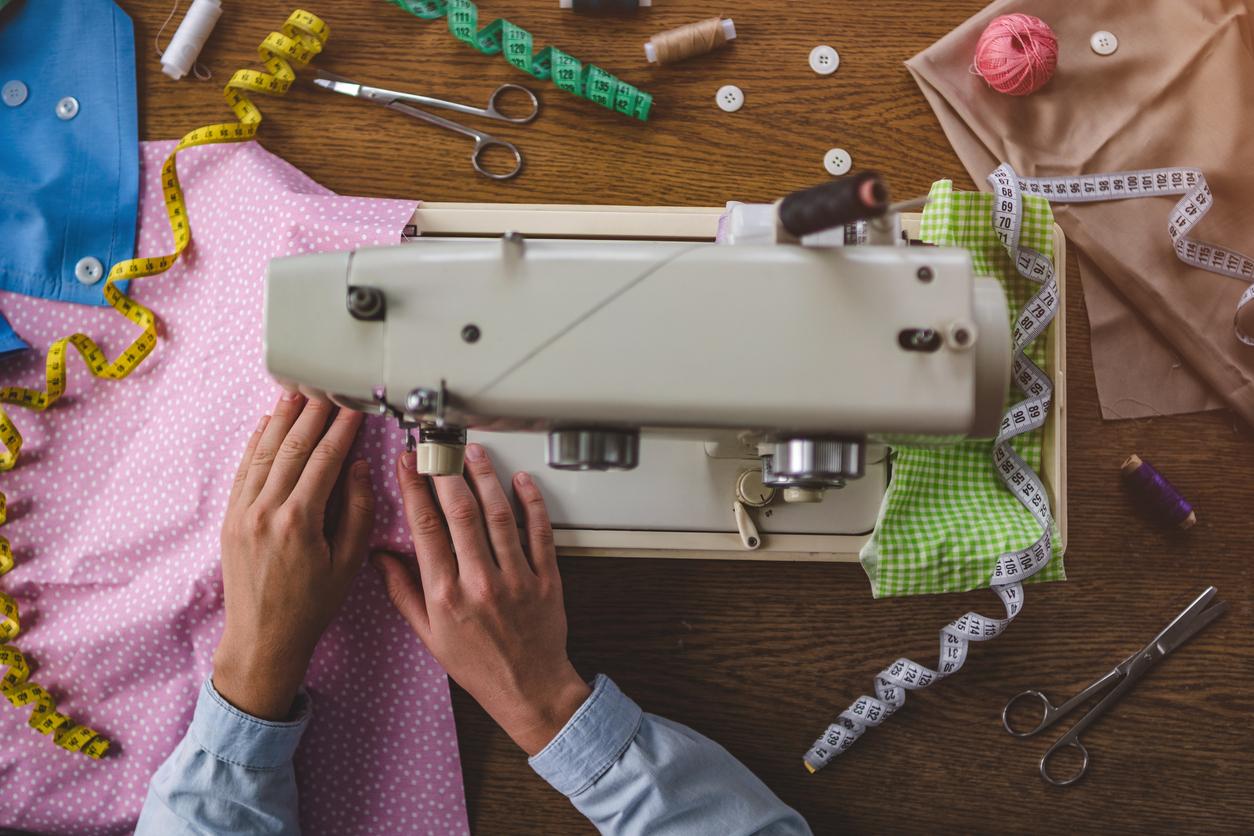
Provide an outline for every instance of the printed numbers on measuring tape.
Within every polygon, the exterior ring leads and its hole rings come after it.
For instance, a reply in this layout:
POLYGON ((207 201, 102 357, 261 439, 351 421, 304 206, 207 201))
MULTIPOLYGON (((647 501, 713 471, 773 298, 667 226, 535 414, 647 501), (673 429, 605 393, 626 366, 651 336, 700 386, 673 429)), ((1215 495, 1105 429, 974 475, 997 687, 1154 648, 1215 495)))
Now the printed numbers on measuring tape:
POLYGON ((805 755, 803 763, 811 774, 827 765, 832 758, 849 748, 867 729, 881 724, 904 704, 906 692, 926 688, 961 669, 967 658, 971 641, 987 641, 1000 635, 1023 609, 1023 581, 1045 568, 1052 556, 1053 521, 1048 497, 1040 478, 1014 450, 1011 440, 1044 425, 1052 398, 1052 380, 1025 354, 1026 348, 1044 332, 1058 311, 1059 297, 1053 263, 1048 257, 1020 244, 1022 217, 1022 195, 1019 184, 1007 166, 1002 166, 988 178, 995 196, 992 217, 995 230, 1021 276, 1041 286, 1016 317, 1012 333, 1013 360, 1011 376, 1024 397, 1004 414, 993 448, 993 462, 999 478, 1037 520, 1042 533, 1031 546, 999 555, 989 583, 1003 604, 1005 616, 997 619, 971 611, 941 628, 938 665, 935 669, 901 657, 877 675, 874 686, 875 696, 863 695, 837 717, 805 755))
MULTIPOLYGON (((1021 178, 1006 164, 997 170, 1004 173, 1002 179, 1013 179, 1020 192, 1041 196, 1053 203, 1082 203, 1159 196, 1183 195, 1169 214, 1167 231, 1178 259, 1190 265, 1214 273, 1254 283, 1254 258, 1239 252, 1193 239, 1188 235, 1210 210, 1213 204, 1213 196, 1201 171, 1194 168, 1173 167, 1070 177, 1021 178)), ((1234 315, 1234 326, 1237 338, 1246 345, 1254 346, 1254 337, 1243 332, 1234 315)), ((1236 309, 1237 313, 1254 299, 1254 284, 1241 295, 1236 309)))
POLYGON ((505 19, 496 19, 480 30, 478 7, 470 0, 389 0, 400 8, 423 20, 433 20, 447 16, 449 31, 457 39, 486 55, 501 54, 508 63, 539 80, 551 80, 560 89, 604 107, 643 121, 647 120, 653 101, 653 97, 595 65, 586 64, 551 45, 535 54, 533 36, 527 31, 505 19))
MULTIPOLYGON (((966 658, 969 640, 985 640, 1000 635, 1022 607, 1022 580, 1043 569, 1052 554, 1052 518, 1042 483, 1010 445, 1011 438, 1043 425, 1052 395, 1052 381, 1022 351, 1045 330, 1059 308, 1053 262, 1046 256, 1020 245, 1022 193, 1034 194, 1055 203, 1079 203, 1182 194, 1168 218, 1168 233, 1177 257, 1191 266, 1252 283, 1237 301, 1237 314, 1254 299, 1254 257, 1194 239, 1188 235, 1213 206, 1213 197, 1201 171, 1193 168, 1162 168, 1070 177, 1021 178, 1005 163, 987 178, 994 195, 993 226, 1022 276, 1043 285, 1018 315, 1013 329, 1013 380, 1026 397, 1005 414, 992 452, 998 476, 1042 525, 1042 536, 1028 549, 1000 556, 989 584, 1005 605, 1006 619, 991 619, 971 612, 941 630, 940 671, 935 671, 901 658, 876 678, 876 698, 864 696, 842 713, 804 757, 805 766, 813 773, 851 745, 869 727, 878 725, 904 703, 905 691, 923 688, 960 669, 966 658)), ((1243 332, 1234 315, 1235 336, 1246 345, 1254 346, 1254 337, 1243 332)))
MULTIPOLYGON (((292 64, 303 66, 320 53, 331 31, 319 17, 299 9, 289 15, 280 32, 271 32, 257 49, 266 71, 236 70, 223 92, 238 122, 203 126, 183 136, 162 165, 162 191, 174 242, 174 253, 158 257, 138 257, 114 264, 102 291, 111 306, 142 330, 139 336, 112 361, 87 334, 76 333, 52 343, 45 360, 45 389, 10 386, 0 388, 0 402, 42 411, 55 404, 66 389, 68 348, 72 346, 81 356, 92 376, 115 381, 127 377, 157 347, 157 319, 152 311, 127 296, 115 284, 166 273, 192 241, 185 200, 177 174, 176 157, 181 150, 202 145, 241 142, 254 138, 263 115, 247 94, 283 95, 296 78, 292 64)), ((0 669, 8 669, 0 681, 0 694, 16 707, 32 707, 29 724, 43 734, 53 734, 55 745, 99 759, 108 750, 109 741, 57 711, 53 697, 39 685, 29 682, 30 664, 17 648, 8 643, 21 631, 17 603, 0 591, 0 669)), ((22 442, 20 431, 0 407, 0 471, 10 470, 17 464, 22 442)), ((0 535, 0 576, 13 567, 12 549, 7 539, 0 535)), ((4 524, 5 498, 0 492, 0 525, 4 524)))

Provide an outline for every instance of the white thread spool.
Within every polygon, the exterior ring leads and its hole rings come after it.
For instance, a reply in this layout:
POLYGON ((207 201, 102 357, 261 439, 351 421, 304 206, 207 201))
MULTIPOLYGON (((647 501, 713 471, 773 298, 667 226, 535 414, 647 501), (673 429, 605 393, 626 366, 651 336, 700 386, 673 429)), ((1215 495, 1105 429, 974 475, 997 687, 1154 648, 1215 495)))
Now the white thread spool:
POLYGON ((214 26, 222 13, 221 0, 194 0, 184 19, 183 19, 170 43, 161 56, 162 67, 165 74, 177 80, 186 75, 196 60, 214 26))

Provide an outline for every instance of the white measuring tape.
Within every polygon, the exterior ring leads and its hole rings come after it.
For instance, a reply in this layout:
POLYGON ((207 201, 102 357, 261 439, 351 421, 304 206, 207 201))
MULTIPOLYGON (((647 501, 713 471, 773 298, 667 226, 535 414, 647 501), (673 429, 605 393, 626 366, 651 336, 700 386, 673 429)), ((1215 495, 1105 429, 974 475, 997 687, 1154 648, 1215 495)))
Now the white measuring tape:
POLYGON ((1059 298, 1053 263, 1048 257, 1020 244, 1022 198, 1019 183, 1012 170, 1004 165, 988 177, 996 196, 992 220, 1020 275, 1041 285, 1016 318, 1013 330, 1013 380, 1026 397, 1004 415, 992 452, 998 476, 1040 523, 1042 534, 1029 548, 1000 554, 989 584, 1005 606, 1005 618, 993 618, 971 611, 941 628, 938 670, 901 657, 876 676, 874 697, 862 695, 832 723, 804 756, 806 769, 814 773, 852 745, 868 728, 880 725, 904 704, 906 692, 924 688, 958 671, 965 663, 971 641, 986 641, 1000 635, 1023 607, 1022 581, 1040 571, 1051 560, 1053 523, 1046 492, 1037 474, 1016 453, 1010 443, 1013 438, 1043 426, 1053 393, 1050 378, 1024 354, 1024 349, 1043 333, 1058 310, 1059 298))
MULTIPOLYGON (((1168 221, 1168 233, 1178 258, 1189 265, 1211 272, 1249 282, 1254 282, 1254 259, 1239 252, 1192 239, 1188 234, 1202 219, 1213 206, 1213 196, 1201 171, 1193 168, 1162 168, 1073 177, 1020 178, 1006 165, 1002 165, 1010 177, 1016 179, 1020 192, 1038 195, 1056 203, 1080 203, 1156 196, 1183 195, 1173 208, 1168 221)), ((1254 285, 1242 294, 1237 306, 1237 313, 1254 298, 1254 285)), ((1246 345, 1254 346, 1254 338, 1244 333, 1234 318, 1236 337, 1246 345)))
MULTIPOLYGON (((1018 273, 1042 286, 1018 315, 1013 330, 1013 380, 1026 397, 1004 415, 992 452, 998 476, 1040 523, 1043 535, 1027 549, 1000 555, 989 584, 1005 605, 1006 618, 995 619, 971 611, 941 629, 939 671, 902 657, 876 677, 874 697, 864 695, 842 713, 806 753, 803 763, 813 773, 851 746, 870 727, 878 726, 904 704, 905 692, 925 688, 960 669, 966 660, 970 642, 992 639, 1001 634, 1023 607, 1022 581, 1044 568, 1052 554, 1052 518, 1041 480, 1010 446, 1011 439, 1044 425, 1052 395, 1052 381, 1024 353, 1024 348, 1042 334, 1056 313, 1059 305, 1054 266, 1048 257, 1020 244, 1022 193, 1034 194, 1056 203, 1073 203, 1183 194, 1170 215, 1168 231, 1179 259, 1195 267, 1254 283, 1254 259, 1234 251, 1191 239, 1187 234, 1206 215, 1214 200, 1200 169, 1166 168, 1072 177, 1021 178, 1005 163, 987 177, 995 198, 992 215, 995 230, 1014 261, 1018 273)), ((1238 312, 1254 298, 1254 284, 1240 297, 1238 312)), ((1254 339, 1244 334, 1234 320, 1237 338, 1254 347, 1254 339)))

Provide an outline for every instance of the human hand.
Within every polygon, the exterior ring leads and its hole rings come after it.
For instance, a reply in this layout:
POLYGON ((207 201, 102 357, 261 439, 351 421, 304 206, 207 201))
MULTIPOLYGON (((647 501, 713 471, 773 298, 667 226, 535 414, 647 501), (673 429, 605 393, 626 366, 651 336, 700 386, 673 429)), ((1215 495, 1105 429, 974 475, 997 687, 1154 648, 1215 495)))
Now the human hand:
POLYGON ((426 477, 417 473, 412 452, 398 458, 397 474, 416 553, 415 558, 379 553, 375 563, 384 575, 390 599, 449 675, 467 691, 529 756, 536 754, 548 744, 590 694, 590 687, 577 674, 566 653, 567 627, 552 530, 541 492, 526 473, 516 473, 512 483, 525 517, 526 548, 521 541, 512 509, 485 450, 477 443, 466 447, 467 480, 460 476, 426 477))
POLYGON ((363 418, 353 410, 336 410, 332 404, 291 393, 278 402, 272 416, 265 416, 247 444, 230 495, 221 537, 226 624, 213 661, 213 685, 234 706, 262 719, 285 720, 290 710, 319 637, 339 608, 364 557, 373 518, 374 501, 367 462, 358 459, 345 473, 344 463, 363 418))

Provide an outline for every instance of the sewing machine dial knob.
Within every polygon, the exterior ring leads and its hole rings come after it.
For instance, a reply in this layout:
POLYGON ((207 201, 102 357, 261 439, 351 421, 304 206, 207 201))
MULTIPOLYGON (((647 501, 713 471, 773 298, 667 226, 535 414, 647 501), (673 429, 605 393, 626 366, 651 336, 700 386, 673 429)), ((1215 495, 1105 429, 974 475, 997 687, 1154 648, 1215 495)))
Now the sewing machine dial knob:
POLYGON ((771 503, 775 498, 777 490, 772 486, 767 485, 763 482, 761 467, 744 470, 737 478, 736 487, 736 498, 747 507, 763 507, 771 503))

